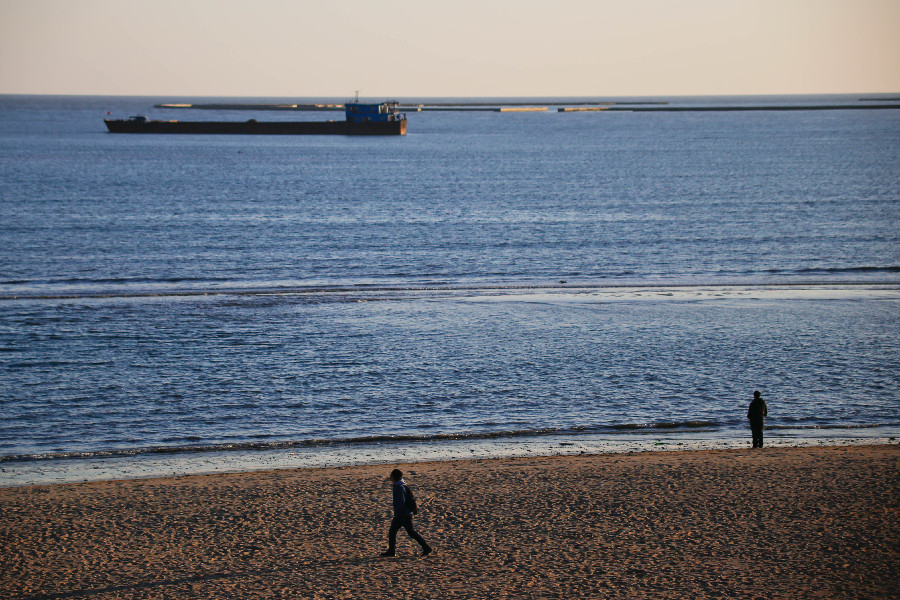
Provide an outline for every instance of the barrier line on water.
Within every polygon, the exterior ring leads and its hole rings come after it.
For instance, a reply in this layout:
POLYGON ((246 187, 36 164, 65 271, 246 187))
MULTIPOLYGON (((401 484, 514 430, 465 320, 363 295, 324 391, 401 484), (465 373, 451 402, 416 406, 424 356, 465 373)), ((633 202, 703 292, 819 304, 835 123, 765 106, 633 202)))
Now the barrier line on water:
POLYGON ((867 281, 853 280, 828 282, 776 282, 662 283, 575 283, 503 285, 422 285, 398 286, 364 285, 309 287, 296 286, 269 288, 230 288, 212 289, 206 288, 159 291, 150 290, 129 292, 125 291, 70 292, 0 293, 0 301, 38 300, 111 299, 222 296, 252 296, 309 295, 316 294, 329 295, 376 292, 414 293, 421 292, 457 292, 538 291, 617 290, 634 289, 639 290, 704 289, 794 289, 857 288, 892 289, 900 285, 900 281, 867 281))

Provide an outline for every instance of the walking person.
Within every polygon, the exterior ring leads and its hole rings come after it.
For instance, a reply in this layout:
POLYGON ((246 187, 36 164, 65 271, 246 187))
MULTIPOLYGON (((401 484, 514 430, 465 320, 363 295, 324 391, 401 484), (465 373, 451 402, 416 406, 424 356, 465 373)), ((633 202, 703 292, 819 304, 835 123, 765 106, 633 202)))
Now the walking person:
POLYGON ((763 440, 764 420, 767 415, 767 405, 760 392, 755 390, 753 400, 751 401, 747 415, 750 422, 753 448, 763 448, 763 440))
POLYGON ((389 475, 392 482, 393 508, 394 515, 389 530, 389 547, 387 551, 382 553, 383 558, 395 556, 396 548, 396 538, 400 528, 405 528, 409 536, 421 545, 423 557, 431 553, 432 549, 420 534, 415 531, 412 520, 413 513, 407 501, 411 497, 411 493, 402 478, 404 474, 398 469, 394 469, 389 475))

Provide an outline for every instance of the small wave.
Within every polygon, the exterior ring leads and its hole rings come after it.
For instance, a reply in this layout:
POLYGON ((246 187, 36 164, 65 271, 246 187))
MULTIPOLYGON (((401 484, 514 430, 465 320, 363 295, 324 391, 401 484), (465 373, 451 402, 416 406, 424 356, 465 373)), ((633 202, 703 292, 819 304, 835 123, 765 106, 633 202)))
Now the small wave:
MULTIPOLYGON (((791 430, 795 429, 806 430, 845 430, 872 429, 892 425, 886 424, 879 423, 875 424, 780 424, 766 425, 766 429, 777 430, 791 430)), ((892 426, 898 426, 898 423, 892 426)))
POLYGON ((130 277, 86 278, 67 278, 29 281, 28 283, 59 284, 74 285, 117 284, 162 284, 185 283, 208 283, 227 282, 231 279, 211 276, 201 278, 191 277, 162 277, 132 276, 130 277))
POLYGON ((664 422, 646 423, 622 424, 611 426, 612 429, 621 430, 657 430, 688 429, 715 428, 719 426, 719 423, 712 421, 685 421, 683 422, 664 422))
MULTIPOLYGON (((325 439, 250 441, 218 444, 184 443, 162 446, 86 451, 68 451, 0 456, 0 463, 78 459, 116 458, 158 454, 201 453, 244 451, 260 451, 331 446, 346 446, 387 443, 413 443, 424 442, 493 440, 560 435, 578 436, 588 434, 607 433, 614 435, 618 433, 646 431, 716 429, 720 425, 712 421, 684 421, 635 424, 624 424, 532 429, 468 432, 432 433, 393 435, 375 435, 347 438, 325 439)), ((166 441, 190 442, 199 440, 199 438, 174 438, 166 441)))
POLYGON ((770 269, 763 272, 777 274, 791 273, 796 274, 830 274, 853 273, 900 273, 900 266, 886 265, 879 266, 873 265, 864 265, 852 267, 823 267, 817 268, 813 267, 787 270, 781 269, 770 269))
MULTIPOLYGON (((94 459, 135 457, 144 455, 268 451, 298 448, 337 447, 343 446, 350 447, 357 445, 480 441, 557 436, 571 436, 605 434, 612 436, 627 434, 651 434, 665 432, 684 432, 717 431, 721 429, 742 429, 745 422, 725 423, 704 420, 641 422, 604 425, 588 425, 572 427, 467 432, 421 433, 394 435, 373 435, 333 439, 321 438, 301 440, 266 440, 225 443, 197 443, 201 438, 187 437, 171 438, 172 445, 83 451, 64 451, 26 454, 0 455, 0 463, 46 461, 73 459, 89 460, 94 459)), ((810 423, 767 423, 767 430, 863 430, 884 427, 900 427, 900 423, 844 424, 810 423)))

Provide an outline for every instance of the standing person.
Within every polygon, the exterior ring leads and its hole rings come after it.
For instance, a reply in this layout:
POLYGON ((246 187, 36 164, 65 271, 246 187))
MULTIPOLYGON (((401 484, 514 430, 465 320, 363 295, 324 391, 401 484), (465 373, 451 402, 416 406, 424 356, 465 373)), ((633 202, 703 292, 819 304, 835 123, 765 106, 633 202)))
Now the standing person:
POLYGON ((751 427, 753 448, 763 448, 763 438, 764 420, 767 415, 767 405, 764 399, 762 399, 759 391, 755 391, 753 400, 751 401, 747 415, 751 427))
POLYGON ((397 533, 401 527, 405 528, 409 536, 421 545, 423 557, 431 553, 432 549, 422 537, 413 527, 411 510, 407 505, 408 488, 402 478, 404 474, 398 469, 394 469, 389 475, 392 482, 393 506, 394 515, 389 530, 389 549, 380 555, 386 557, 395 556, 397 533))

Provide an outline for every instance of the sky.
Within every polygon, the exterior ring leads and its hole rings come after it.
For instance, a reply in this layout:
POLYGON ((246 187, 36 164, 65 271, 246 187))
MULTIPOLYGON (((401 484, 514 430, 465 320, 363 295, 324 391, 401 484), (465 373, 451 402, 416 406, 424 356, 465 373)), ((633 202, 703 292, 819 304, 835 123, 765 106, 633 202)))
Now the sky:
POLYGON ((51 94, 268 97, 350 97, 357 89, 363 97, 581 96, 586 97, 773 94, 900 93, 900 0, 423 0, 381 3, 369 0, 0 0, 0 94, 51 94))

